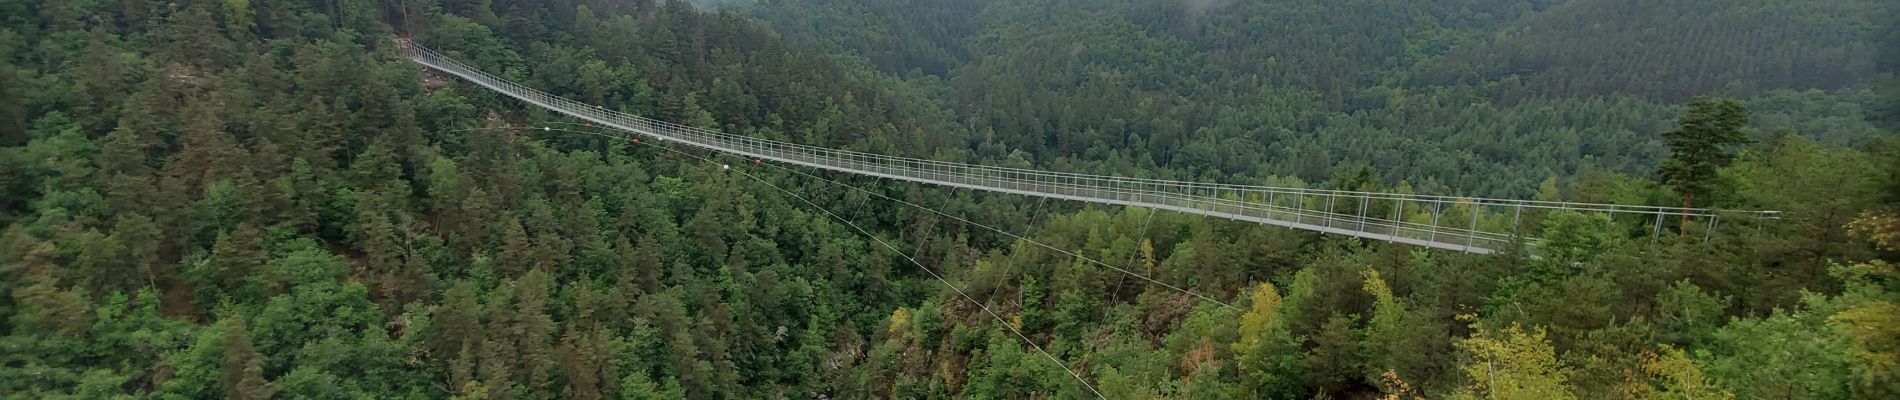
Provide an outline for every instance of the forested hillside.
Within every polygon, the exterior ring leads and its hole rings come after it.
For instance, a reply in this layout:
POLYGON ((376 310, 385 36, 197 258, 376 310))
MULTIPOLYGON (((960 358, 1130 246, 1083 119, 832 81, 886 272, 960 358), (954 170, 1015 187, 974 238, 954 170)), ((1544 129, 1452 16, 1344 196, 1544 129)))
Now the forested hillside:
POLYGON ((1073 163, 1079 169, 1128 175, 1147 173, 1207 180, 1276 184, 1325 181, 1339 169, 1375 168, 1393 186, 1404 180, 1428 193, 1527 197, 1544 178, 1570 179, 1597 170, 1646 175, 1665 152, 1654 134, 1671 124, 1680 104, 1703 93, 1739 97, 1754 105, 1754 130, 1762 134, 1786 130, 1832 145, 1861 145, 1881 131, 1866 121, 1876 110, 1873 44, 1879 42, 1882 2, 1860 0, 1747 3, 1688 1, 1647 4, 1593 0, 1560 2, 1511 0, 1333 1, 989 0, 942 5, 882 0, 778 0, 742 8, 810 47, 863 56, 884 72, 934 74, 914 81, 951 102, 989 157, 1004 157, 1006 148, 1043 163, 1073 163))
MULTIPOLYGON (((1868 47, 1861 25, 1820 29, 1873 2, 1830 1, 1769 11, 1816 16, 1816 25, 1785 27, 1826 43, 1788 67, 1696 72, 1739 83, 1548 86, 1572 76, 1637 73, 1581 55, 1536 52, 1539 69, 1516 72, 1517 52, 1548 46, 1649 58, 1649 51, 1565 43, 1609 2, 1424 1, 766 1, 709 13, 681 0, 258 0, 118 1, 0 0, 0 385, 0 398, 458 398, 462 399, 1005 398, 1270 398, 1884 398, 1900 396, 1900 138, 1878 126, 1880 70, 1832 62, 1830 50, 1868 47), (1697 207, 1782 210, 1785 219, 1652 239, 1644 225, 1565 212, 1533 213, 1526 228, 1547 242, 1490 256, 1434 251, 1225 220, 821 174, 864 191, 735 159, 620 140, 396 57, 395 40, 410 39, 526 85, 627 112, 740 134, 855 150, 985 164, 1244 183, 1675 206, 1692 185, 1697 207), (1713 146, 1708 162, 1684 166, 1676 141, 1730 121, 1747 143, 1713 146), (1089 263, 1084 256, 1152 277, 1166 286, 1089 263), (1704 93, 1742 98, 1736 103, 1685 100, 1704 93)), ((1788 44, 1773 30, 1700 61, 1654 65, 1640 79, 1671 79, 1689 68, 1779 55, 1788 44)), ((1686 11, 1730 6, 1670 1, 1686 11)), ((1654 51, 1697 46, 1668 40, 1654 51)))
POLYGON ((1419 71, 1421 83, 1510 81, 1500 91, 1503 98, 1562 97, 1627 94, 1672 101, 1710 93, 1745 95, 1776 89, 1840 89, 1867 85, 1876 75, 1873 55, 1882 38, 1878 1, 1676 1, 1659 3, 1615 0, 1575 0, 1528 18, 1479 45, 1463 47, 1429 62, 1419 71))

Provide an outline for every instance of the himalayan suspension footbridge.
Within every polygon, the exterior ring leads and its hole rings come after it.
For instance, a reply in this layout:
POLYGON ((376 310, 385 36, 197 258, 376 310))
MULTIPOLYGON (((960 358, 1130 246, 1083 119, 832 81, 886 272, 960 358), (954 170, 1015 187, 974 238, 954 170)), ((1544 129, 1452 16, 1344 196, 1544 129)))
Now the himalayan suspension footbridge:
POLYGON ((1537 243, 1524 226, 1528 218, 1558 210, 1607 215, 1615 219, 1643 221, 1656 239, 1663 236, 1666 224, 1678 219, 1682 225, 1670 230, 1695 226, 1706 240, 1725 220, 1754 224, 1779 218, 1775 212, 1445 196, 1210 183, 1069 173, 979 165, 849 151, 743 136, 646 118, 564 98, 494 76, 449 57, 405 40, 398 42, 399 52, 409 60, 545 109, 631 133, 758 160, 766 160, 828 170, 937 185, 1103 204, 1145 207, 1463 252, 1492 253, 1516 243, 1537 243))

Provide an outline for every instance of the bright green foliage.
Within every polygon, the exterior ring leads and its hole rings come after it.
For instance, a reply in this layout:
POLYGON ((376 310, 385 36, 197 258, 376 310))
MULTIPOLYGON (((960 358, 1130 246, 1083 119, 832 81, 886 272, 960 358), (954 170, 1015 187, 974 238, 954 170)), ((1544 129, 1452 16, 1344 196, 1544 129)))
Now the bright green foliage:
POLYGON ((1678 399, 1685 400, 1694 399, 1731 400, 1735 398, 1734 394, 1713 384, 1683 350, 1666 346, 1662 350, 1662 354, 1644 353, 1645 361, 1642 367, 1643 372, 1656 381, 1660 381, 1660 387, 1644 392, 1642 398, 1651 399, 1678 399))
MULTIPOLYGON (((1736 182, 1736 196, 1741 204, 1812 217, 1795 223, 1783 224, 1775 235, 1759 239, 1752 245, 1765 250, 1780 251, 1797 248, 1822 249, 1821 243, 1839 243, 1856 241, 1842 226, 1864 210, 1875 209, 1882 191, 1879 185, 1883 172, 1872 155, 1858 151, 1823 146, 1810 139, 1783 131, 1772 135, 1739 155, 1733 167, 1723 172, 1724 178, 1736 182)), ((1824 274, 1829 260, 1865 257, 1854 249, 1840 248, 1827 253, 1791 259, 1787 262, 1807 274, 1824 274)))
POLYGON ((1862 381, 1867 384, 1867 393, 1893 393, 1896 388, 1892 382, 1896 377, 1895 369, 1900 368, 1900 306, 1891 300, 1883 300, 1859 305, 1842 311, 1829 318, 1829 323, 1855 342, 1855 355, 1861 358, 1864 363, 1860 368, 1862 381))
POLYGON ((1417 325, 1423 322, 1408 322, 1409 315, 1406 306, 1395 296, 1387 283, 1376 270, 1368 270, 1364 272, 1365 282, 1364 291, 1374 299, 1370 317, 1366 324, 1363 348, 1366 354, 1367 380, 1373 379, 1390 371, 1412 375, 1416 374, 1415 368, 1423 364, 1418 350, 1409 348, 1412 343, 1406 336, 1415 334, 1413 330, 1407 329, 1408 325, 1417 325), (1403 367, 1406 371, 1397 371, 1403 367))
POLYGON ((1588 214, 1570 211, 1560 211, 1551 214, 1543 221, 1544 231, 1541 237, 1553 244, 1541 248, 1543 255, 1550 258, 1556 265, 1587 261, 1629 239, 1607 215, 1596 213, 1588 214))
POLYGON ((1249 294, 1249 310, 1242 315, 1238 326, 1239 342, 1235 344, 1235 351, 1244 351, 1252 348, 1275 326, 1280 309, 1283 302, 1282 298, 1271 284, 1261 283, 1249 294))
POLYGON ((1732 302, 1729 296, 1718 297, 1685 280, 1676 282, 1657 294, 1657 303, 1659 313, 1654 322, 1667 332, 1673 332, 1679 342, 1699 344, 1706 340, 1716 327, 1723 323, 1723 316, 1732 302))
POLYGON ((1706 371, 1717 384, 1730 389, 1740 398, 1780 397, 1789 398, 1848 398, 1855 379, 1850 342, 1825 326, 1823 317, 1804 313, 1779 312, 1762 319, 1743 319, 1732 321, 1713 335, 1713 343, 1700 351, 1700 358, 1707 359, 1706 371))
POLYGON ((1567 383, 1571 373, 1559 360, 1542 329, 1525 330, 1517 325, 1491 333, 1481 326, 1473 326, 1474 335, 1461 341, 1457 344, 1471 358, 1459 367, 1467 379, 1467 386, 1452 397, 1464 399, 1551 399, 1556 400, 1577 398, 1567 383))
POLYGON ((1283 301, 1271 286, 1263 284, 1254 291, 1250 310, 1242 315, 1239 327, 1240 341, 1232 348, 1238 357, 1236 369, 1243 380, 1242 391, 1258 397, 1293 397, 1308 392, 1300 382, 1306 367, 1299 354, 1301 343, 1289 333, 1285 312, 1309 295, 1311 274, 1301 272, 1302 278, 1297 278, 1289 291, 1289 297, 1283 301))

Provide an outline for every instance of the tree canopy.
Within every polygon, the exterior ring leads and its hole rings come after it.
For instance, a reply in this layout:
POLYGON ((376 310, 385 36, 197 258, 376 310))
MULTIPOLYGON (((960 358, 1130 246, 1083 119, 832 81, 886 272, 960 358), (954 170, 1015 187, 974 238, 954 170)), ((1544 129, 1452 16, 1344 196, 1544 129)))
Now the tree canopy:
POLYGON ((703 10, 684 0, 0 1, 0 398, 457 398, 462 399, 1089 398, 1086 383, 1115 398, 1895 398, 1900 294, 1900 143, 1876 103, 1889 75, 1863 63, 1871 0, 1676 2, 1466 0, 1307 2, 1128 0, 767 0, 703 10), (598 131, 398 58, 395 39, 414 40, 511 80, 610 109, 739 134, 858 151, 1015 167, 1217 182, 1673 206, 1693 192, 1696 207, 1783 210, 1782 220, 1730 222, 1713 234, 1657 235, 1652 221, 1559 212, 1526 215, 1524 229, 1545 242, 1492 255, 1461 254, 1155 210, 1079 204, 814 172, 821 180, 679 147, 679 153, 567 130, 598 131), (1081 257, 1153 278, 1140 280, 1081 257))

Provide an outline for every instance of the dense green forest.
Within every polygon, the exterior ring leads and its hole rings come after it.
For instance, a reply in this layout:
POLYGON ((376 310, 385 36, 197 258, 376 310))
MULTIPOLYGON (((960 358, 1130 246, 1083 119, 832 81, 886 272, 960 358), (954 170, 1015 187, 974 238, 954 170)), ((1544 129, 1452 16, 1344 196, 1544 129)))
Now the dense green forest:
POLYGON ((1627 2, 1614 0, 1246 1, 1196 0, 763 0, 705 11, 683 0, 0 0, 0 377, 0 398, 692 398, 1259 398, 1888 398, 1900 396, 1900 113, 1896 106, 1894 6, 1868 0, 1627 2), (571 132, 509 129, 571 122, 397 58, 395 39, 412 39, 520 83, 639 115, 799 143, 964 162, 1222 182, 1670 205, 1693 191, 1696 206, 1785 211, 1775 223, 1658 240, 1624 221, 1558 212, 1537 217, 1546 245, 1480 257, 1225 220, 822 174, 865 191, 764 167, 571 132), (1082 261, 1085 255, 1217 299, 1213 302, 1082 261), (1697 133, 1729 127, 1700 160, 1682 161, 1697 133), (945 217, 950 214, 1012 232, 993 231, 945 217))
POLYGON ((928 75, 915 81, 949 101, 978 143, 979 157, 996 158, 1018 149, 1033 161, 1095 172, 1270 184, 1327 180, 1340 169, 1377 168, 1390 186, 1406 179, 1424 192, 1529 198, 1542 180, 1604 170, 1640 176, 1649 172, 1666 151, 1654 135, 1672 125, 1680 104, 1699 94, 1745 98, 1757 133, 1789 130, 1832 146, 1856 146, 1883 132, 1869 117, 1891 113, 1874 89, 1874 43, 1887 43, 1879 1, 1676 1, 1647 4, 1610 0, 1265 1, 1043 0, 984 1, 776 0, 744 8, 800 44, 864 58, 880 70, 904 76, 928 75))

